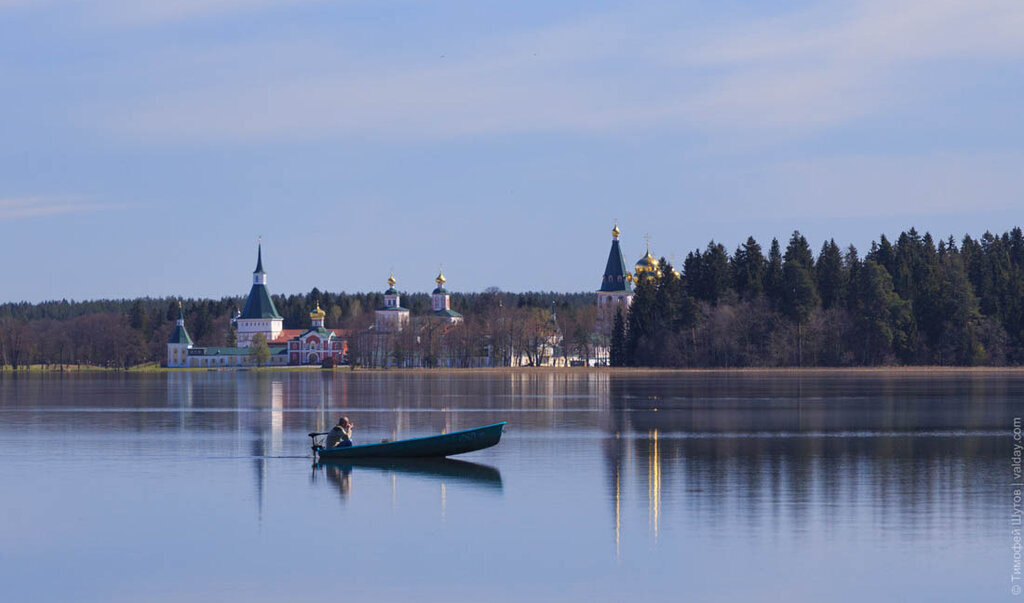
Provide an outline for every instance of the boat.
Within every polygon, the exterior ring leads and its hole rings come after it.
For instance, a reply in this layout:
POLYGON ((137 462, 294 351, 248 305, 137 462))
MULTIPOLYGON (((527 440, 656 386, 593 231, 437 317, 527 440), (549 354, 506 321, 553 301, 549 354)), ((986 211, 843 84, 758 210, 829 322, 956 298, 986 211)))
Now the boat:
MULTIPOLYGON (((361 458, 440 458, 479 450, 493 446, 499 443, 506 421, 495 424, 437 435, 399 440, 331 448, 324 448, 318 445, 313 446, 315 453, 322 459, 361 458)), ((324 434, 308 434, 313 437, 324 434)))

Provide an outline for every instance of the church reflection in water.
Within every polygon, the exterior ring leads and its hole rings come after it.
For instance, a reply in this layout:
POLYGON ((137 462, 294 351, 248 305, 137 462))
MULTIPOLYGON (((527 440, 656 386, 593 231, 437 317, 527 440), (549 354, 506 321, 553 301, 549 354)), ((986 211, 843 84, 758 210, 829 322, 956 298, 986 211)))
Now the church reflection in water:
MULTIPOLYGON (((566 433, 601 434, 574 450, 604 473, 615 552, 622 554, 624 541, 643 535, 650 543, 675 536, 678 525, 739 519, 755 530, 785 523, 791 535, 819 520, 808 509, 834 509, 834 521, 855 520, 842 515, 870 505, 881 522, 910 529, 925 516, 963 517, 997 513, 986 488, 999 481, 1004 443, 998 434, 1010 423, 1015 401, 1024 393, 1017 381, 996 378, 931 380, 911 377, 832 376, 796 377, 777 374, 613 374, 598 371, 518 372, 481 375, 442 373, 175 373, 167 376, 166 402, 175 423, 161 428, 215 431, 235 434, 237 450, 252 457, 257 498, 261 502, 275 457, 312 458, 304 433, 327 430, 342 413, 356 418, 358 436, 370 440, 450 431, 509 419, 514 434, 557 434, 537 441, 544 446, 566 433), (598 444, 597 456, 587 450, 591 442, 598 444)), ((345 501, 362 475, 389 476, 396 492, 400 478, 436 481, 442 509, 454 483, 501 493, 502 479, 497 468, 449 460, 439 463, 343 464, 314 467, 313 478, 331 485, 345 501)), ((159 420, 155 415, 139 417, 139 421, 159 420)))
POLYGON ((838 383, 845 395, 836 395, 836 382, 794 380, 754 384, 741 377, 737 384, 716 383, 717 377, 707 382, 664 383, 639 379, 612 379, 606 391, 604 428, 608 433, 602 444, 616 553, 621 554, 623 538, 635 537, 623 525, 637 529, 640 519, 626 515, 647 510, 647 539, 656 543, 668 524, 719 524, 738 520, 757 530, 785 524, 791 534, 809 533, 822 518, 813 510, 830 509, 829 521, 854 523, 865 507, 878 514, 877 521, 901 530, 916 530, 924 517, 965 518, 999 514, 990 496, 991 484, 998 483, 1004 439, 997 429, 1009 424, 1014 392, 990 385, 982 390, 966 385, 955 402, 937 405, 927 383, 881 382, 866 391, 862 384, 838 383))

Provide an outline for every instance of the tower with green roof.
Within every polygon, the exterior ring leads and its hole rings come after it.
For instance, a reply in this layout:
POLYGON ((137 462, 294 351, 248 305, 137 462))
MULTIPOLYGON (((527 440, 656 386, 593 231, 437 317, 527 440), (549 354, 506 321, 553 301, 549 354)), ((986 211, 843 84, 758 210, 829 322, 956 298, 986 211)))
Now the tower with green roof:
POLYGON ((249 347, 255 334, 262 334, 268 342, 275 340, 280 336, 283 329, 283 318, 276 309, 267 286, 267 276, 262 263, 262 247, 261 240, 258 246, 258 255, 256 267, 253 273, 253 281, 247 301, 241 313, 235 321, 237 332, 237 346, 242 347, 249 347))
POLYGON ((179 316, 176 322, 176 325, 169 338, 167 344, 167 367, 174 367, 187 366, 188 362, 188 350, 193 347, 193 343, 185 327, 182 305, 179 300, 179 316))
POLYGON ((610 331, 614 321, 615 313, 621 309, 623 313, 627 312, 633 298, 632 283, 634 278, 626 266, 619 242, 620 230, 616 223, 612 230, 612 242, 600 288, 597 292, 598 312, 598 330, 605 335, 610 335, 610 331))
POLYGON ((449 323, 460 323, 463 319, 461 314, 452 310, 450 306, 450 297, 448 292, 445 287, 446 279, 441 270, 435 280, 437 286, 432 292, 432 315, 449 323))

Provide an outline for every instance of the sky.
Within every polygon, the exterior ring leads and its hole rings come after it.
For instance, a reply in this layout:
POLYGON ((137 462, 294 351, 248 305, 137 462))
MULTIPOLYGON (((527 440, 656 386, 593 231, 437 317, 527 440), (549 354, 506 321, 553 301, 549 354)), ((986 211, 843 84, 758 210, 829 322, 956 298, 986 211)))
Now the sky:
POLYGON ((453 291, 597 290, 617 219, 628 264, 642 257, 647 236, 653 254, 678 260, 714 239, 732 250, 751 234, 763 244, 800 230, 817 250, 828 238, 865 249, 883 233, 891 237, 912 226, 941 238, 1007 230, 1024 222, 1024 3, 1019 0, 668 1, 192 0, 0 0, 0 302, 157 296, 218 297, 248 292, 259 236, 273 293, 383 290, 392 270, 404 292, 429 291, 441 267, 453 291))

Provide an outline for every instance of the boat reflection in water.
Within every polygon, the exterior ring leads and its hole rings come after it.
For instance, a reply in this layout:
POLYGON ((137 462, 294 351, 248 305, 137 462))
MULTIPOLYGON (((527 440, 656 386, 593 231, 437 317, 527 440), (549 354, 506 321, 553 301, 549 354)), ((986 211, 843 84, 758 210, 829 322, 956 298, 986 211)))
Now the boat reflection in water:
POLYGON ((351 489, 351 477, 353 472, 374 472, 378 474, 388 474, 393 478, 400 476, 417 477, 440 481, 443 487, 447 484, 459 484, 499 493, 503 492, 503 484, 500 471, 495 467, 466 461, 444 458, 414 458, 410 459, 321 459, 313 465, 313 482, 317 480, 317 475, 321 470, 325 473, 327 480, 336 486, 343 499, 347 499, 351 489))

